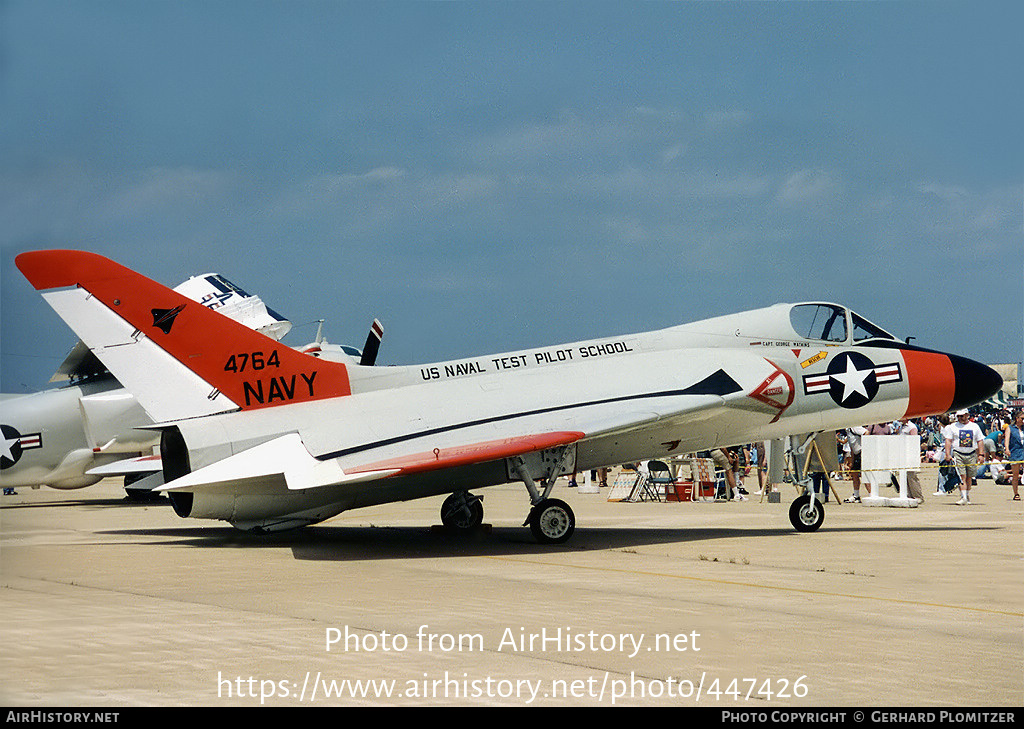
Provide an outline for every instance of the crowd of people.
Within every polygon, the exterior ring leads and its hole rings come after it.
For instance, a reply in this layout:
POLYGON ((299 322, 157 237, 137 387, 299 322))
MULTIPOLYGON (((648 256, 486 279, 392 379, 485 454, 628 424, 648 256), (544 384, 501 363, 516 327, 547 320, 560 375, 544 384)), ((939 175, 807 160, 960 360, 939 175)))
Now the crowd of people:
MULTIPOLYGON (((960 494, 958 505, 970 505, 970 492, 978 478, 989 478, 1012 487, 1012 499, 1018 502, 1024 463, 1024 408, 1014 411, 995 409, 983 405, 951 414, 865 425, 836 431, 836 446, 839 469, 831 473, 832 479, 851 480, 854 492, 844 501, 858 504, 862 485, 861 438, 865 435, 915 435, 919 437, 922 463, 938 464, 935 496, 960 494)), ((710 454, 717 468, 724 472, 728 493, 737 500, 745 500, 748 494, 743 481, 756 473, 758 494, 765 488, 767 470, 764 443, 751 444, 713 450, 710 454)), ((923 503, 924 497, 919 474, 912 470, 908 474, 908 495, 923 503)), ((824 475, 814 459, 809 470, 816 492, 826 493, 824 475)))
MULTIPOLYGON (((1021 470, 1024 453, 1021 434, 1024 427, 1024 409, 1014 413, 982 407, 963 409, 952 415, 942 415, 846 429, 844 443, 840 445, 847 453, 846 459, 855 491, 846 501, 859 502, 860 477, 859 442, 861 436, 892 434, 916 435, 920 438, 921 462, 939 464, 935 496, 960 493, 959 505, 970 505, 970 492, 978 478, 992 478, 996 483, 1011 485, 1014 500, 1020 501, 1021 470)), ((907 482, 911 497, 923 501, 918 476, 912 471, 907 482)), ((837 437, 841 442, 845 435, 841 432, 837 437)))

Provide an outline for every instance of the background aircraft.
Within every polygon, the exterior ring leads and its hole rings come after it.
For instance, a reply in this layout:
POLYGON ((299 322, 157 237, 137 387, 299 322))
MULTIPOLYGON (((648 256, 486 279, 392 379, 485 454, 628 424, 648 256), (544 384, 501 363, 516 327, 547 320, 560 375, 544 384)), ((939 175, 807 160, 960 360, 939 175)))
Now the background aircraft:
MULTIPOLYGON (((522 480, 530 496, 529 524, 539 542, 563 542, 572 535, 576 520, 568 504, 549 497, 557 476, 573 471, 784 436, 948 411, 986 399, 1002 384, 997 372, 972 360, 905 344, 842 306, 820 303, 783 305, 662 330, 432 364, 397 367, 373 367, 311 359, 101 256, 75 251, 38 251, 17 256, 18 268, 106 366, 131 390, 158 427, 166 490, 178 515, 227 520, 239 529, 266 531, 312 524, 359 506, 445 494, 441 520, 447 525, 468 529, 482 520, 482 504, 468 489, 522 480)), ((789 514, 797 530, 812 531, 821 525, 825 507, 810 494, 797 498, 789 514)))
MULTIPOLYGON (((0 484, 5 490, 21 486, 48 486, 59 489, 74 489, 91 485, 106 476, 120 475, 126 477, 126 488, 143 477, 161 470, 159 457, 152 454, 160 438, 154 431, 141 429, 153 424, 136 401, 80 340, 51 379, 51 383, 64 382, 67 386, 25 395, 3 395, 3 448, 0 452, 0 484)), ((219 274, 204 274, 193 277, 177 286, 174 290, 276 340, 281 339, 291 328, 291 323, 269 308, 256 296, 250 295, 219 274)))
MULTIPOLYGON (((16 487, 48 486, 58 489, 78 489, 110 476, 124 476, 128 496, 145 496, 163 482, 161 460, 157 452, 159 433, 149 428, 153 424, 131 392, 127 391, 80 340, 51 379, 52 383, 65 382, 67 386, 26 395, 0 395, 3 403, 2 446, 0 453, 0 484, 6 493, 16 487)), ((279 342, 291 329, 293 324, 265 305, 259 297, 248 293, 217 273, 191 277, 173 290, 279 342)), ((350 346, 327 344, 318 329, 316 341, 301 349, 310 355, 344 362, 373 364, 383 330, 376 320, 362 352, 350 346)))

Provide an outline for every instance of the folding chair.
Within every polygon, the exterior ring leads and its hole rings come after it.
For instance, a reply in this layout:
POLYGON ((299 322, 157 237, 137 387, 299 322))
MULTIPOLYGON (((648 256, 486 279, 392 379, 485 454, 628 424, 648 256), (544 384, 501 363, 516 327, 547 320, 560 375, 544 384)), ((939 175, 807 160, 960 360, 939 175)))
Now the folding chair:
POLYGON ((694 486, 694 501, 699 500, 703 501, 708 495, 714 500, 717 489, 716 476, 714 462, 711 458, 694 458, 691 462, 691 467, 694 486), (710 495, 706 492, 710 489, 710 495))
POLYGON ((667 492, 667 486, 675 484, 675 478, 673 477, 669 468, 664 462, 656 460, 652 460, 648 462, 649 475, 645 487, 645 492, 653 498, 653 500, 661 501, 660 488, 663 487, 667 492))

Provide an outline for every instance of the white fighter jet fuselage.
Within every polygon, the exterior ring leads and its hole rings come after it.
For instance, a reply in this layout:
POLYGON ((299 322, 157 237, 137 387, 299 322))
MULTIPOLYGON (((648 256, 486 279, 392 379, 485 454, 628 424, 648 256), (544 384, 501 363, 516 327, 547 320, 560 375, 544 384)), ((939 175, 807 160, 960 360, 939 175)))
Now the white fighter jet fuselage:
MULTIPOLYGON (((558 474, 809 432, 938 413, 984 400, 1002 384, 994 370, 965 358, 906 345, 842 306, 821 303, 782 305, 657 331, 422 365, 370 368, 326 362, 294 352, 186 301, 164 287, 101 257, 74 251, 45 251, 18 256, 18 267, 97 355, 137 397, 159 426, 166 490, 180 515, 227 520, 241 529, 270 530, 319 522, 349 508, 450 493, 441 512, 446 524, 478 524, 483 510, 468 489, 522 480, 531 496, 530 525, 540 541, 565 541, 575 528, 571 508, 549 495, 558 474), (170 383, 175 397, 164 395, 170 383)), ((811 496, 794 522, 799 530, 817 529, 824 512, 811 496)))

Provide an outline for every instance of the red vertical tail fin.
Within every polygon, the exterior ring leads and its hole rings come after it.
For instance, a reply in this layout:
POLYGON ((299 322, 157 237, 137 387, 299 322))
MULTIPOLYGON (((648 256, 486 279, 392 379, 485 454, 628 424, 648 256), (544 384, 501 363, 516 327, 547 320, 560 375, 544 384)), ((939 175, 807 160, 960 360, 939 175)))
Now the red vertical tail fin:
POLYGON ((16 258, 17 267, 112 373, 137 397, 152 417, 160 422, 235 409, 251 409, 349 395, 351 391, 346 365, 304 355, 102 256, 81 251, 52 250, 23 253, 16 258))

